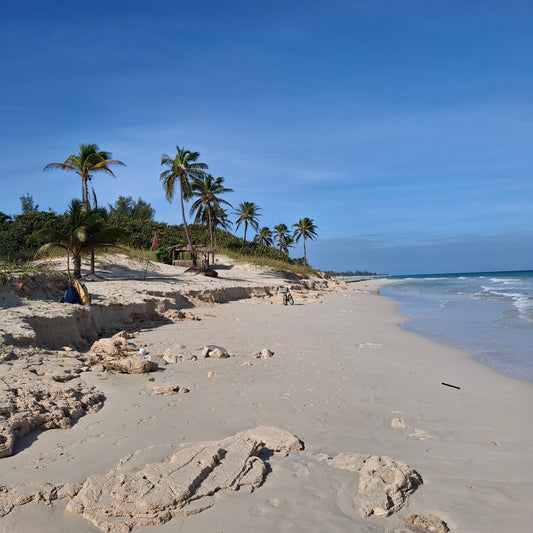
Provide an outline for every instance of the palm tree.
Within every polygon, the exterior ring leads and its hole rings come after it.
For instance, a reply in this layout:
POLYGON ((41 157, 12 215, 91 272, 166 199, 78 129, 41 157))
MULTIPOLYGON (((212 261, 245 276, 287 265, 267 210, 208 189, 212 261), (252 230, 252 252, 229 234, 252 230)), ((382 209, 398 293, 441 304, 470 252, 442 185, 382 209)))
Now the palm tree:
POLYGON ((173 198, 176 180, 179 182, 181 210, 185 232, 192 259, 193 265, 196 266, 196 260, 186 221, 184 206, 184 200, 190 199, 192 193, 190 180, 194 178, 201 179, 204 175, 208 165, 197 161, 200 155, 198 152, 192 152, 176 146, 177 153, 174 159, 163 153, 161 160, 161 165, 169 168, 160 174, 160 180, 163 185, 167 200, 171 202, 173 198))
MULTIPOLYGON (((116 177, 112 170, 108 167, 115 165, 126 166, 122 161, 111 159, 111 152, 101 151, 96 144, 79 144, 79 154, 72 154, 62 163, 50 163, 42 170, 60 169, 75 172, 80 175, 82 182, 82 200, 87 209, 91 207, 89 199, 88 188, 88 182, 90 181, 92 186, 92 175, 97 172, 102 172, 112 176, 116 177)), ((88 275, 94 275, 94 252, 92 252, 90 270, 88 275)), ((93 189, 94 208, 97 208, 96 200, 96 196, 93 189)))
POLYGON ((244 244, 246 244, 246 236, 248 224, 250 224, 257 232, 258 226, 258 220, 260 208, 256 204, 252 202, 242 202, 234 213, 239 216, 236 222, 237 230, 244 221, 244 244))
POLYGON ((296 223, 291 226, 296 228, 293 235, 297 243, 303 237, 304 260, 304 264, 307 265, 306 256, 306 239, 313 240, 317 235, 316 230, 319 228, 314 224, 312 219, 307 218, 303 218, 296 223))
POLYGON ((282 223, 275 226, 274 227, 275 234, 274 235, 277 240, 279 245, 279 249, 282 250, 282 242, 284 239, 288 234, 289 230, 287 226, 282 223))
POLYGON ((191 207, 190 214, 195 214, 194 223, 206 222, 209 229, 210 235, 211 249, 214 249, 214 244, 213 231, 214 227, 213 220, 213 214, 216 207, 220 208, 222 203, 231 207, 230 203, 218 197, 218 195, 234 191, 222 185, 224 178, 222 177, 213 178, 209 173, 201 177, 193 178, 191 185, 192 195, 198 198, 191 207))
POLYGON ((294 245, 294 239, 291 235, 287 234, 286 234, 281 237, 280 244, 280 250, 286 254, 289 255, 289 248, 292 248, 294 245))
POLYGON ((58 249, 63 249, 67 251, 67 268, 69 279, 71 279, 70 268, 70 257, 72 253, 74 268, 74 278, 79 279, 81 275, 81 260, 82 254, 106 246, 114 245, 125 234, 120 228, 106 227, 107 215, 105 209, 88 209, 86 204, 77 199, 72 199, 67 215, 65 232, 55 230, 48 228, 41 229, 30 236, 27 241, 44 240, 49 241, 36 251, 36 256, 58 249))
POLYGON ((270 247, 273 243, 272 235, 272 231, 267 227, 263 227, 255 236, 254 238, 254 242, 261 244, 263 244, 270 247))

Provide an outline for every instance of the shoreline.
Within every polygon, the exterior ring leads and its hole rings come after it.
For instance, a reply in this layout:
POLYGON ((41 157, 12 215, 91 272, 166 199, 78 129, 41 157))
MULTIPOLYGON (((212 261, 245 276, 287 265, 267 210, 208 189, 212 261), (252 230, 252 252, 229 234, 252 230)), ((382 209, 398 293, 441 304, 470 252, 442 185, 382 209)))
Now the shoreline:
MULTIPOLYGON (((268 305, 269 298, 239 300, 212 307, 193 308, 200 320, 159 324, 141 329, 131 341, 156 356, 180 344, 196 355, 207 344, 222 345, 235 356, 227 359, 184 360, 164 365, 160 371, 149 376, 83 372, 80 377, 103 392, 106 399, 101 411, 81 417, 71 429, 51 430, 21 437, 14 455, 0 459, 1 483, 82 482, 88 475, 107 472, 124 456, 154 446, 154 435, 167 446, 221 439, 258 425, 276 426, 302 439, 306 450, 273 460, 264 484, 250 494, 224 493, 213 507, 196 515, 145 528, 141 531, 165 531, 246 530, 345 531, 349 528, 364 531, 404 531, 400 516, 433 513, 445 521, 453 532, 514 530, 527 532, 533 516, 527 505, 533 487, 531 461, 532 430, 526 424, 533 401, 532 385, 500 374, 473 359, 469 354, 444 346, 399 327, 405 318, 398 310, 398 303, 387 297, 377 297, 379 280, 370 280, 309 300, 297 299, 295 306, 268 305), (352 472, 336 469, 316 458, 349 452, 370 453, 403 461, 419 472, 424 482, 409 498, 407 507, 387 518, 360 516, 353 504, 358 481, 352 472), (149 395, 149 386, 172 383, 187 387, 190 393, 163 397, 149 395), (249 355, 265 348, 275 352, 270 359, 257 359, 249 355), (441 385, 442 381, 462 387, 459 391, 441 385)), ((66 511, 64 501, 51 505, 29 503, 15 508, 0 520, 0 531, 15 530, 28 533, 38 525, 41 531, 90 533, 98 530, 87 521, 66 511)))

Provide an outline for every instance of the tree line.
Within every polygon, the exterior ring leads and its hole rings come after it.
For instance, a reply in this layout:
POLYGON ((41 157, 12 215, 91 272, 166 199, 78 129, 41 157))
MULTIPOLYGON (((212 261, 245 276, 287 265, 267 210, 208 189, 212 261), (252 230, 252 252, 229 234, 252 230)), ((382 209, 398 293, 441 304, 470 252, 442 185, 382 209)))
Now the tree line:
MULTIPOLYGON (((21 232, 32 236, 24 244, 32 250, 34 242, 47 241, 39 251, 44 252, 57 248, 63 248, 73 256, 74 275, 78 277, 82 253, 91 252, 91 265, 90 274, 94 274, 94 250, 120 242, 131 235, 131 223, 137 220, 170 226, 162 223, 154 223, 155 210, 140 198, 136 202, 130 197, 120 196, 115 205, 108 204, 108 209, 99 207, 93 183, 93 174, 102 173, 115 177, 112 166, 125 166, 123 162, 111 158, 111 153, 100 150, 96 144, 80 144, 78 153, 68 156, 64 162, 46 164, 45 171, 57 169, 76 173, 81 177, 82 189, 82 200, 72 200, 66 214, 59 216, 52 212, 39 212, 30 195, 21 196, 22 214, 13 218, 0 212, 0 257, 9 258, 21 236, 21 232), (8 231, 13 224, 18 231, 8 231), (41 228, 35 228, 35 223, 42 223, 41 228)), ((166 154, 162 154, 161 165, 164 169, 159 178, 166 198, 171 203, 179 193, 183 232, 194 261, 193 245, 185 213, 185 202, 191 201, 190 214, 196 227, 202 226, 207 230, 212 250, 217 244, 217 236, 222 235, 227 246, 231 240, 225 234, 232 226, 227 210, 233 206, 220 196, 234 191, 224 186, 224 177, 215 178, 207 172, 208 165, 199 161, 200 154, 176 146, 176 154, 173 158, 166 154)), ((272 248, 276 244, 281 253, 288 258, 289 248, 302 239, 304 252, 303 263, 307 266, 306 241, 317 237, 317 228, 312 219, 305 217, 292 225, 292 233, 284 223, 275 226, 273 231, 266 227, 259 228, 260 207, 253 202, 242 202, 232 213, 237 216, 236 229, 244 226, 244 234, 241 245, 245 250, 251 249, 246 239, 249 226, 257 232, 252 241, 256 249, 272 248)), ((176 227, 175 241, 179 242, 182 237, 176 227)), ((18 242, 20 249, 25 248, 22 242, 18 242)))

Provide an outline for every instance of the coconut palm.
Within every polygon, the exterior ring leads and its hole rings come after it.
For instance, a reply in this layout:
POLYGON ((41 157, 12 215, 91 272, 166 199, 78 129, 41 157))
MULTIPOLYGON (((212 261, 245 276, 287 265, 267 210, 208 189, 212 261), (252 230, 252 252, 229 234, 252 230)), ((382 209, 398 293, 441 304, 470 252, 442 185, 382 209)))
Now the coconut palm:
POLYGON ((255 235, 254 240, 254 242, 261 244, 263 244, 270 247, 273 243, 272 232, 268 227, 264 227, 255 235))
POLYGON ((27 241, 45 240, 49 241, 36 251, 37 256, 59 249, 67 250, 67 268, 69 279, 71 279, 70 268, 70 255, 72 254, 74 269, 73 274, 76 279, 81 278, 81 258, 83 254, 96 249, 116 244, 119 239, 124 236, 124 232, 119 228, 111 227, 106 227, 107 215, 105 209, 88 209, 85 203, 77 199, 73 199, 69 207, 66 220, 66 231, 62 232, 48 228, 41 229, 30 236, 27 241))
POLYGON ((256 204, 252 202, 243 202, 238 207, 234 214, 239 216, 236 222, 237 230, 244 221, 244 244, 246 244, 246 236, 248 224, 257 231, 258 227, 258 220, 260 208, 256 204))
MULTIPOLYGON (((111 159, 111 153, 106 151, 101 151, 96 144, 79 144, 79 154, 72 154, 62 163, 57 162, 48 164, 43 170, 46 171, 54 169, 59 169, 74 172, 81 176, 82 184, 82 202, 90 210, 91 204, 89 199, 88 184, 90 181, 92 186, 92 178, 93 174, 98 172, 105 173, 113 177, 117 177, 109 167, 113 165, 126 166, 122 161, 111 159)), ((94 252, 92 252, 90 270, 88 275, 94 275, 94 252)), ((97 208, 96 196, 92 187, 93 207, 97 208)))
POLYGON ((280 250, 286 254, 289 255, 289 248, 295 247, 294 246, 294 239, 290 234, 286 234, 281 237, 280 244, 280 250))
POLYGON ((282 242, 284 238, 288 235, 289 231, 288 227, 284 224, 282 223, 275 226, 274 227, 274 235, 275 239, 277 239, 280 251, 281 249, 282 251, 282 242))
POLYGON ((192 244, 189 233, 185 215, 184 200, 190 200, 192 192, 190 181, 195 178, 200 179, 204 176, 205 171, 208 167, 206 163, 197 162, 200 155, 198 152, 192 152, 176 146, 177 151, 176 156, 172 158, 166 154, 162 154, 161 165, 169 168, 160 174, 160 180, 163 186, 167 200, 171 202, 174 196, 175 184, 177 180, 179 184, 181 209, 184 228, 193 263, 196 267, 196 261, 192 244))
POLYGON ((301 238, 303 239, 304 259, 304 264, 307 265, 306 256, 306 239, 312 240, 317 237, 316 229, 317 231, 318 227, 314 224, 312 219, 307 218, 303 218, 296 223, 291 226, 295 228, 293 236, 297 243, 301 238))
POLYGON ((224 177, 213 178, 209 173, 200 177, 193 177, 191 185, 192 195, 198 199, 192 204, 190 212, 191 215, 195 214, 194 224, 204 222, 208 226, 210 234, 211 248, 214 249, 214 241, 213 228, 214 230, 213 217, 216 207, 220 208, 222 204, 232 207, 230 203, 220 198, 219 195, 224 193, 233 192, 233 190, 223 186, 224 177))

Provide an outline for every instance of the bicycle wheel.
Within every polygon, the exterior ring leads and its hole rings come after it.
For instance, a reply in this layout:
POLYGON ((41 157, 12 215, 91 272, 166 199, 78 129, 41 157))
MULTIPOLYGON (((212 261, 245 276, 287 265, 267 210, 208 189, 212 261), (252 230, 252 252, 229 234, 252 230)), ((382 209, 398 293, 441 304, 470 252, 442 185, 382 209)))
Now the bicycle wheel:
POLYGON ((287 296, 287 300, 290 305, 293 305, 294 303, 294 301, 292 295, 289 293, 287 296))

